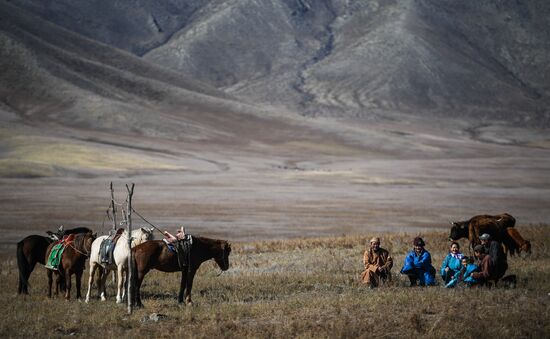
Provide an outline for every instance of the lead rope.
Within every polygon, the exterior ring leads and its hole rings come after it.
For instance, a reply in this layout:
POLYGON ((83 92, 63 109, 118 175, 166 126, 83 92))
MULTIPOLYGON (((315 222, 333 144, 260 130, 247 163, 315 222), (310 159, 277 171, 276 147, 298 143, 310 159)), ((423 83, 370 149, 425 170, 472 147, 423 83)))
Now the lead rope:
POLYGON ((162 231, 156 226, 150 222, 146 219, 132 207, 132 211, 138 215, 142 220, 151 226, 158 231, 164 236, 164 232, 162 231))
MULTIPOLYGON (((76 248, 76 247, 71 244, 68 245, 75 250, 77 252, 87 257, 91 256, 90 255, 89 253, 84 253, 76 248)), ((74 242, 75 244, 78 239, 80 243, 81 241, 83 245, 83 240, 84 236, 81 236, 76 239, 75 240, 74 242)), ((80 246, 78 247, 82 247, 84 246, 80 246)))

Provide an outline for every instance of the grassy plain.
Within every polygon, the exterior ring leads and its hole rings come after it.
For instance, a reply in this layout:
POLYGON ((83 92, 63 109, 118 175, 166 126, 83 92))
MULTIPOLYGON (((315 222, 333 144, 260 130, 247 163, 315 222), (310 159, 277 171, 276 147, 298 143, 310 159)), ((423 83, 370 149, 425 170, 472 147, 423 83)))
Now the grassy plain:
MULTIPOLYGON (((194 306, 179 306, 176 300, 180 275, 152 272, 147 275, 142 290, 145 307, 128 316, 126 306, 115 304, 112 285, 107 289, 111 296, 106 303, 94 298, 89 304, 77 300, 66 301, 60 297, 51 299, 46 298, 45 268, 37 267, 31 278, 31 296, 16 296, 17 267, 13 256, 4 256, 1 262, 0 299, 3 309, 0 319, 0 337, 62 337, 67 336, 88 337, 206 337, 409 337, 418 336, 438 338, 449 336, 465 338, 485 337, 536 338, 548 337, 550 333, 550 233, 546 225, 517 226, 523 236, 533 242, 533 254, 529 259, 509 258, 509 273, 518 275, 517 288, 469 289, 446 289, 441 286, 408 288, 406 279, 398 274, 405 255, 415 234, 382 234, 382 246, 391 251, 395 260, 393 284, 371 291, 357 281, 362 268, 362 255, 366 240, 372 235, 239 243, 234 242, 230 270, 217 277, 218 270, 213 262, 204 263, 197 275, 193 292, 194 306), (148 319, 153 312, 162 315, 158 321, 148 319)), ((447 251, 447 233, 436 232, 423 234, 437 269, 447 251)))

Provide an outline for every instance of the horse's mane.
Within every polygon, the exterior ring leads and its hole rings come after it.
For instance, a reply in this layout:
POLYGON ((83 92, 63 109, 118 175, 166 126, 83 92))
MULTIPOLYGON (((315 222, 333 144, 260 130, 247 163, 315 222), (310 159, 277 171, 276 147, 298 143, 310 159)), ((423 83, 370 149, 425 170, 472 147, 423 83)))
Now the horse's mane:
POLYGON ((229 242, 225 240, 209 238, 201 236, 193 236, 193 240, 201 243, 205 246, 210 248, 223 249, 227 243, 228 247, 229 246, 229 242))
POLYGON ((82 251, 84 250, 84 239, 88 236, 92 236, 92 231, 91 231, 87 233, 81 233, 75 234, 74 241, 74 246, 77 250, 82 251))

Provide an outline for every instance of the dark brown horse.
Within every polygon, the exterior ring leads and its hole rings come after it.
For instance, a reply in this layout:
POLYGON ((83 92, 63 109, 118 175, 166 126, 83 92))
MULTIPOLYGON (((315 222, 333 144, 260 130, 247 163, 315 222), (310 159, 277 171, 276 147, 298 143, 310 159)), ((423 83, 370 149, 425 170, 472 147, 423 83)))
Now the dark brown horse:
MULTIPOLYGON (((18 242, 17 246, 16 255, 19 273, 18 294, 28 294, 28 280, 37 263, 44 265, 46 258, 46 251, 49 245, 53 242, 52 235, 60 238, 64 235, 79 233, 84 233, 91 232, 91 230, 87 228, 80 227, 66 230, 59 229, 56 233, 48 232, 51 237, 47 237, 38 235, 31 235, 18 242)), ((64 284, 62 286, 64 289, 64 284)))
POLYGON ((17 261, 19 273, 18 294, 28 294, 28 281, 31 274, 35 267, 36 263, 39 263, 45 266, 45 254, 48 247, 53 241, 51 238, 38 235, 31 235, 18 242, 16 256, 17 254, 17 261))
POLYGON ((135 260, 134 264, 135 270, 135 289, 133 297, 134 304, 140 308, 142 305, 140 293, 140 288, 145 275, 152 269, 156 269, 165 272, 181 272, 181 280, 178 298, 178 302, 182 303, 185 297, 186 304, 191 304, 191 293, 194 277, 196 272, 202 263, 213 258, 223 272, 229 268, 229 255, 231 251, 230 244, 226 241, 193 236, 188 268, 180 269, 178 262, 177 255, 169 250, 168 246, 161 240, 155 241, 148 241, 137 246, 133 249, 135 260))
MULTIPOLYGON (((96 237, 97 236, 91 232, 72 235, 73 239, 69 241, 62 254, 58 269, 57 270, 47 269, 48 283, 48 296, 51 297, 52 293, 52 275, 54 271, 57 277, 56 282, 56 295, 59 290, 59 283, 63 278, 66 288, 65 297, 68 301, 70 299, 71 285, 71 277, 74 273, 76 277, 77 299, 81 298, 81 279, 85 266, 85 262, 90 253, 92 244, 96 237)), ((46 258, 49 256, 51 251, 55 244, 53 243, 48 246, 46 253, 46 258)))

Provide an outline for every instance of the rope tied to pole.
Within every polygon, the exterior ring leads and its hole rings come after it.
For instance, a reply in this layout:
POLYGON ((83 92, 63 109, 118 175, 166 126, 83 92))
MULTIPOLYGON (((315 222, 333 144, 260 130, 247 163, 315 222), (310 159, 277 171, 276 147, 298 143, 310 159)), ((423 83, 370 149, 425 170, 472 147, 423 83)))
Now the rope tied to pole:
POLYGON ((145 222, 151 226, 162 234, 164 235, 164 232, 160 230, 157 226, 153 224, 146 219, 132 207, 132 211, 137 215, 145 222))

